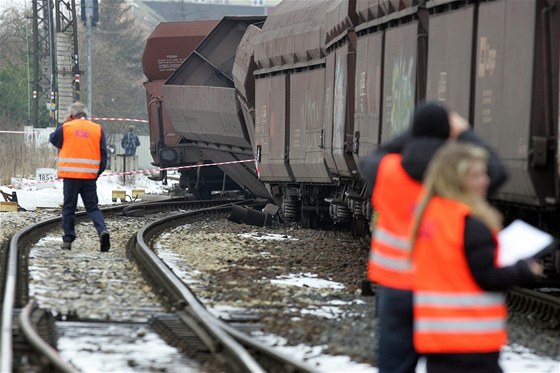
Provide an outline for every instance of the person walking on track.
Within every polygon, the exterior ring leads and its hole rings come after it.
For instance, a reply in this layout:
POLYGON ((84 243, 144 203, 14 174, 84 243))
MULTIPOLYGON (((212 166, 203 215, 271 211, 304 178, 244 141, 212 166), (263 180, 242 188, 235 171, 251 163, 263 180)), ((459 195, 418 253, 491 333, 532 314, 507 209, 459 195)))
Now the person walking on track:
POLYGON ((62 221, 63 235, 62 249, 70 250, 76 237, 75 226, 75 213, 79 195, 81 197, 88 215, 92 220, 100 240, 100 251, 105 252, 110 249, 110 236, 104 221, 103 215, 98 206, 97 186, 96 181, 100 174, 105 170, 107 163, 107 152, 106 139, 102 126, 87 119, 85 106, 80 102, 75 102, 70 106, 68 119, 50 135, 50 142, 59 149, 57 168, 58 177, 63 179, 63 198, 62 221))

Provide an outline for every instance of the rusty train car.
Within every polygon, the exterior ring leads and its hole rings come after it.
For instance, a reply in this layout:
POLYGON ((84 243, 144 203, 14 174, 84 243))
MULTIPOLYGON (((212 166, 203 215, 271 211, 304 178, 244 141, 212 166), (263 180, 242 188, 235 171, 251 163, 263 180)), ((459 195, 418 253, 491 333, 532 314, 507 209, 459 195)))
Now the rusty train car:
MULTIPOLYGON (((496 148, 508 168, 510 178, 495 197, 495 201, 505 212, 537 224, 554 233, 560 232, 560 179, 558 135, 560 108, 560 0, 510 1, 506 0, 283 0, 266 19, 224 19, 223 29, 208 36, 199 46, 207 52, 194 50, 163 85, 165 107, 176 130, 191 141, 212 161, 257 159, 257 168, 251 163, 240 163, 236 169, 224 166, 223 171, 256 195, 274 199, 286 219, 302 221, 304 226, 315 227, 327 222, 350 225, 357 235, 366 232, 372 212, 357 166, 359 159, 407 128, 416 104, 423 99, 439 100, 468 119, 475 130, 496 148)), ((559 253, 552 259, 554 267, 560 268, 559 253)))
POLYGON ((144 83, 146 93, 148 118, 150 134, 150 148, 153 160, 153 164, 163 169, 156 178, 167 182, 167 173, 166 168, 185 167, 180 170, 179 186, 184 190, 193 193, 197 198, 208 199, 213 191, 238 190, 243 189, 229 177, 217 166, 189 167, 204 164, 213 163, 189 138, 175 128, 165 103, 164 84, 169 77, 180 67, 183 62, 212 31, 219 21, 192 21, 190 22, 165 22, 158 25, 148 38, 142 58, 143 71, 147 79, 144 83))
POLYGON ((546 223, 548 231, 557 232, 560 193, 558 157, 560 16, 560 2, 555 0, 517 1, 418 0, 306 1, 284 0, 266 21, 254 44, 255 72, 255 136, 254 149, 261 171, 260 179, 267 184, 274 197, 281 200, 285 214, 313 225, 326 216, 338 223, 348 222, 361 230, 372 213, 356 168, 359 159, 375 149, 378 144, 402 132, 409 124, 416 103, 424 99, 438 99, 470 120, 474 129, 497 149, 509 170, 510 178, 495 197, 497 203, 529 220, 546 223))

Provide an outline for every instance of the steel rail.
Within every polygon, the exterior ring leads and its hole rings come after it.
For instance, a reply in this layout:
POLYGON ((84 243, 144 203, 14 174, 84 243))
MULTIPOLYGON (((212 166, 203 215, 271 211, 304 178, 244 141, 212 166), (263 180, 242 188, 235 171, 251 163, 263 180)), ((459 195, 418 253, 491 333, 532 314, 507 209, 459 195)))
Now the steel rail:
POLYGON ((507 303, 510 308, 516 311, 523 312, 534 312, 538 315, 538 319, 543 321, 552 323, 556 326, 560 326, 560 297, 549 295, 539 291, 518 287, 514 287, 507 292, 507 303))
MULTIPOLYGON (((155 221, 144 227, 137 233, 136 237, 129 242, 129 249, 132 256, 138 261, 141 266, 146 267, 146 272, 159 271, 150 279, 170 294, 177 309, 181 307, 200 323, 214 338, 218 338, 220 347, 225 351, 228 358, 237 362, 237 372, 262 372, 266 371, 256 359, 246 351, 249 349, 258 352, 260 357, 266 356, 270 360, 285 367, 284 371, 304 373, 317 373, 318 371, 283 354, 272 348, 268 347, 231 327, 208 312, 192 292, 160 258, 154 253, 148 244, 153 238, 165 229, 211 214, 224 214, 231 211, 233 204, 188 212, 168 217, 155 221)), ((209 349, 215 351, 220 348, 210 342, 209 349)), ((208 340, 208 336, 198 336, 203 340, 208 340)))
POLYGON ((20 320, 21 328, 28 342, 34 348, 47 358, 50 363, 55 368, 57 372, 68 373, 77 373, 78 371, 62 359, 56 350, 43 340, 39 334, 37 333, 33 324, 30 319, 30 316, 37 307, 35 301, 30 301, 23 309, 20 315, 20 320))
MULTIPOLYGON (((0 372, 11 372, 13 365, 12 329, 13 321, 13 310, 17 307, 23 307, 23 304, 17 304, 16 300, 17 288, 17 279, 18 273, 17 269, 19 248, 23 245, 26 238, 30 237, 40 231, 51 229, 53 225, 59 225, 62 217, 54 217, 26 227, 14 234, 8 242, 8 252, 6 260, 6 268, 4 276, 4 283, 0 332, 0 372)), ((131 208, 136 207, 146 210, 155 210, 163 208, 167 206, 177 207, 180 202, 181 198, 170 198, 170 199, 158 201, 140 202, 136 204, 124 204, 101 209, 105 213, 115 214, 131 208)), ((193 208, 201 205, 215 204, 215 201, 210 200, 208 201, 183 201, 189 206, 193 208)), ((88 216, 85 211, 76 213, 76 219, 82 219, 88 216)), ((48 351, 41 349, 41 351, 48 359, 48 351)))
POLYGON ((209 212, 227 211, 231 209, 231 205, 193 211, 161 219, 145 226, 138 232, 134 240, 129 241, 129 250, 134 258, 151 273, 157 273, 151 281, 155 281, 173 295, 177 304, 182 304, 183 308, 198 324, 203 329, 197 328, 197 332, 200 339, 207 342, 207 346, 214 354, 223 350, 230 360, 235 362, 237 371, 244 372, 264 373, 266 372, 241 345, 221 328, 217 324, 214 318, 199 302, 192 292, 150 248, 147 242, 165 227, 176 224, 183 219, 196 215, 205 214, 209 212), (200 335, 202 329, 209 335, 200 335))
MULTIPOLYGON (((19 248, 24 244, 24 239, 28 236, 36 235, 38 230, 50 229, 52 225, 59 224, 61 220, 61 216, 55 218, 51 218, 29 226, 19 231, 10 239, 5 278, 4 297, 2 307, 2 315, 0 339, 0 372, 11 372, 13 364, 12 333, 13 311, 16 306, 23 306, 16 303, 17 281, 18 272, 17 269, 19 248)), ((108 208, 103 210, 105 212, 115 212, 120 210, 124 207, 122 206, 108 208)), ((80 219, 86 217, 86 212, 80 212, 75 215, 80 219)))

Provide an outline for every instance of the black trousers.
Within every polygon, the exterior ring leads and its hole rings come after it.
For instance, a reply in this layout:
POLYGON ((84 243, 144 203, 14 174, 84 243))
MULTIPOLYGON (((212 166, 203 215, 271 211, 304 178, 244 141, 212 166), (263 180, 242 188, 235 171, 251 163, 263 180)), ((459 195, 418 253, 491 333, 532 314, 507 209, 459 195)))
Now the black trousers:
POLYGON ((413 296, 411 291, 397 289, 388 287, 380 286, 377 295, 377 314, 379 318, 377 365, 379 373, 415 373, 418 356, 413 345, 413 296))
POLYGON ((63 197, 64 199, 62 213, 63 241, 73 242, 76 237, 75 228, 75 213, 79 196, 81 196, 86 212, 93 222, 98 234, 107 229, 103 216, 98 206, 98 200, 96 184, 96 179, 63 179, 63 197))
POLYGON ((455 354, 426 354, 427 373, 474 373, 501 373, 503 372, 498 363, 499 356, 499 352, 493 352, 489 353, 477 353, 455 354))

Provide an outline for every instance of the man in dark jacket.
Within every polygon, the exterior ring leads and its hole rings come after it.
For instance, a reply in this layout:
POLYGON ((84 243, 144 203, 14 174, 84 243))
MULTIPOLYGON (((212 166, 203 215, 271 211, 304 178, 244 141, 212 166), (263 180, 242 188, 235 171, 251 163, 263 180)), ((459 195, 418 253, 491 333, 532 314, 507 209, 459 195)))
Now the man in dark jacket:
POLYGON ((68 119, 50 135, 50 142, 59 149, 57 170, 59 178, 64 179, 63 192, 62 226, 64 231, 62 249, 69 251, 76 236, 75 227, 75 212, 79 195, 81 196, 87 213, 92 220, 100 238, 100 250, 104 252, 110 250, 110 238, 101 212, 98 206, 98 200, 96 182, 99 175, 105 170, 107 163, 107 149, 105 135, 100 125, 86 119, 86 110, 84 105, 78 101, 71 105, 68 119))
MULTIPOLYGON (((469 129, 469 123, 456 113, 451 113, 442 105, 436 102, 426 102, 419 105, 415 111, 410 129, 386 144, 382 144, 374 153, 361 160, 359 167, 360 173, 367 184, 370 192, 376 188, 376 182, 381 163, 385 156, 391 153, 401 153, 400 167, 408 177, 420 185, 428 165, 436 151, 448 141, 470 142, 486 148, 490 152, 487 168, 490 179, 489 193, 496 191, 507 178, 506 171, 495 153, 485 142, 469 129)), ((414 373, 418 357, 413 347, 412 338, 413 321, 412 316, 412 291, 407 286, 395 288, 386 284, 379 280, 379 290, 377 296, 377 313, 379 318, 378 339, 378 368, 380 373, 414 373)), ((382 279, 378 272, 371 272, 377 266, 387 264, 389 271, 394 263, 391 259, 375 253, 376 248, 373 244, 368 265, 368 274, 375 274, 382 279)), ((385 185, 385 193, 402 193, 395 198, 404 198, 402 189, 385 185)), ((390 236, 377 236, 373 237, 380 241, 395 236, 389 232, 390 236)), ((386 215, 392 214, 391 206, 384 206, 386 215)), ((412 210, 409 219, 401 224, 408 226, 412 221, 412 210)), ((399 243, 393 237, 388 243, 399 243)), ((372 208, 377 209, 375 201, 372 208)), ((396 221, 393 216, 390 221, 396 221)), ((405 250, 407 245, 402 244, 405 250)), ((414 193, 418 193, 417 187, 414 193)))
POLYGON ((134 156, 136 151, 136 147, 140 146, 140 142, 138 137, 134 132, 134 127, 130 126, 127 133, 124 134, 122 139, 121 141, 121 145, 123 148, 125 152, 125 156, 134 156))

